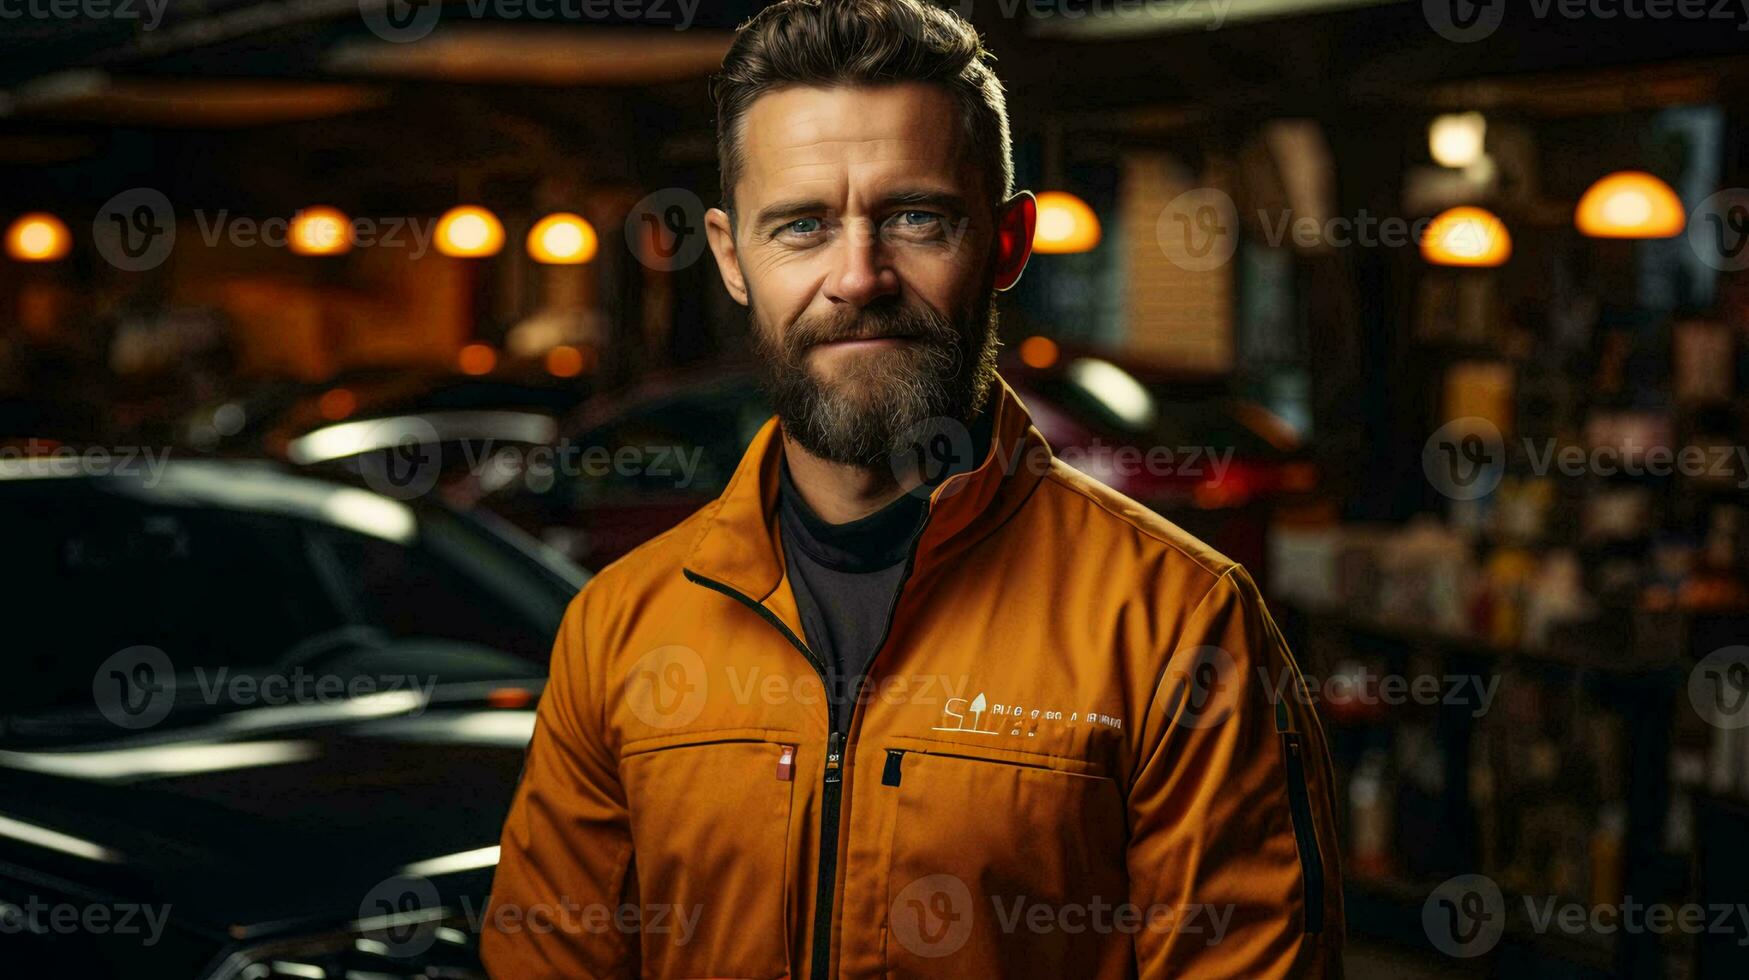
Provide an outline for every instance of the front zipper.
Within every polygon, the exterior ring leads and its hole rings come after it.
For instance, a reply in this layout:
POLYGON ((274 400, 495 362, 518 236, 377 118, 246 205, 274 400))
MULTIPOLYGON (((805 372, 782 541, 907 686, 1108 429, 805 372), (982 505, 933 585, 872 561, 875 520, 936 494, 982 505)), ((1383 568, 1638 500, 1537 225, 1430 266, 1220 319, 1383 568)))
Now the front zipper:
MULTIPOLYGON (((841 797, 843 793, 843 761, 848 747, 838 731, 838 700, 831 695, 831 677, 824 662, 777 615, 741 591, 687 569, 681 569, 687 580, 733 598, 771 624, 806 658, 820 677, 820 686, 827 689, 826 702, 826 776, 820 792, 820 864, 813 891, 813 962, 807 975, 814 980, 824 980, 833 968, 833 892, 838 884, 838 838, 841 797)), ((923 511, 899 584, 892 594, 892 605, 887 610, 887 625, 866 666, 850 685, 850 712, 855 720, 855 696, 890 637, 895 614, 899 613, 899 598, 916 562, 916 547, 923 538, 923 528, 929 527, 929 511, 923 511)))
POLYGON ((1303 875, 1304 907, 1304 932, 1317 933, 1322 932, 1324 913, 1324 876, 1321 856, 1314 833, 1312 811, 1305 777, 1304 744, 1298 732, 1281 732, 1288 771, 1288 789, 1292 822, 1303 875))
MULTIPOLYGON (((830 975, 831 915, 833 904, 840 819, 839 814, 841 788, 835 771, 829 767, 825 787, 822 818, 822 846, 820 868, 821 887, 817 890, 814 941, 809 980, 826 980, 830 975)), ((912 574, 918 549, 932 514, 932 507, 926 506, 923 517, 914 533, 901 577, 895 589, 884 629, 873 653, 865 663, 863 671, 851 681, 847 693, 850 700, 851 720, 853 728, 861 685, 887 645, 904 589, 912 574)), ((838 743, 837 726, 833 725, 829 745, 838 743)), ((828 704, 830 719, 832 700, 829 695, 828 704)))
MULTIPOLYGON (((683 573, 688 580, 736 600, 756 613, 773 626, 796 648, 815 669, 827 691, 826 703, 829 731, 827 757, 822 796, 820 859, 817 868, 813 961, 818 964, 823 946, 829 959, 830 914, 835 873, 842 766, 842 747, 836 723, 836 704, 830 692, 830 681, 827 667, 785 623, 767 608, 738 590, 684 568, 683 573)), ((816 970, 811 977, 824 977, 825 973, 816 970)))
MULTIPOLYGON (((825 681, 826 677, 826 667, 788 626, 767 608, 730 586, 699 575, 688 569, 683 569, 683 575, 690 581, 735 599, 754 611, 776 628, 800 651, 825 681)), ((830 719, 832 704, 829 697, 827 706, 830 719)))
MULTIPOLYGON (((828 668, 782 620, 759 602, 731 587, 683 568, 683 575, 690 581, 730 597, 748 607, 780 631, 814 667, 827 691, 826 701, 829 730, 826 766, 823 781, 819 864, 817 871, 810 980, 826 980, 830 972, 830 951, 840 820, 843 757, 849 747, 839 733, 836 699, 832 696, 828 668)), ((863 672, 853 679, 848 689, 852 723, 855 718, 857 695, 869 669, 874 665, 889 639, 903 590, 914 569, 917 552, 933 511, 928 507, 913 537, 903 572, 890 605, 885 629, 863 672)))

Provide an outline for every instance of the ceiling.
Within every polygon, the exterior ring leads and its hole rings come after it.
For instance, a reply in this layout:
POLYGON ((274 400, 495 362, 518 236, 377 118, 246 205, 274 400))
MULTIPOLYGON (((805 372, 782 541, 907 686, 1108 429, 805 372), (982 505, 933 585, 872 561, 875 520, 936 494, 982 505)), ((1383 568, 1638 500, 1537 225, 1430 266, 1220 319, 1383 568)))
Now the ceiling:
MULTIPOLYGON (((0 45, 0 197, 53 201, 90 198, 145 169, 183 194, 273 207, 308 196, 310 182, 403 207, 521 182, 571 167, 590 179, 634 179, 658 170, 710 167, 712 118, 704 80, 723 54, 734 26, 761 6, 751 0, 621 0, 617 3, 566 0, 569 10, 643 10, 643 19, 534 20, 529 13, 563 0, 427 0, 388 23, 372 0, 126 0, 138 20, 7 20, 0 45), (436 18, 413 40, 391 26, 420 16, 436 18), (393 168, 355 166, 359 159, 393 161, 393 168)), ((1571 20, 1512 15, 1486 40, 1457 44, 1431 29, 1419 0, 1019 0, 960 0, 997 55, 1017 135, 1025 139, 1045 125, 1153 136, 1192 126, 1242 127, 1279 115, 1406 114, 1469 106, 1530 116, 1572 116, 1695 101, 1740 101, 1749 82, 1749 34, 1715 22, 1571 20), (1118 16, 1113 9, 1171 9, 1169 17, 1118 16)))

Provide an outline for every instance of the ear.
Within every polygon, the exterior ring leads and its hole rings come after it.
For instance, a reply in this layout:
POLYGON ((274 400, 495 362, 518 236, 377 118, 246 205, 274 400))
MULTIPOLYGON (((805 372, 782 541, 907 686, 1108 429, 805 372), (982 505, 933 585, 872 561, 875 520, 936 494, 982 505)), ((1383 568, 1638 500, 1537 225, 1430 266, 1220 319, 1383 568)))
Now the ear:
POLYGON ((1004 291, 1012 287, 1019 279, 1031 255, 1037 217, 1036 200, 1030 191, 1022 190, 1003 205, 997 217, 994 290, 1004 291))
POLYGON ((747 306, 749 301, 746 285, 738 258, 737 247, 733 232, 733 217, 726 211, 720 208, 710 208, 705 215, 707 240, 717 263, 722 280, 731 297, 740 305, 747 306))

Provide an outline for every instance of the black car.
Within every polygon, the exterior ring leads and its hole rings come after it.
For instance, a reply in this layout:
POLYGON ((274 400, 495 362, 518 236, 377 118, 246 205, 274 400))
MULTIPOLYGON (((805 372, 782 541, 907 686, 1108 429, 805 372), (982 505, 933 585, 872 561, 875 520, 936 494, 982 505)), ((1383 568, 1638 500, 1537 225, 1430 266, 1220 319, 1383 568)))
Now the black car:
POLYGON ((0 689, 0 974, 10 977, 479 977, 475 937, 558 622, 584 573, 502 522, 421 500, 405 501, 265 463, 182 461, 126 464, 114 459, 0 460, 0 506, 8 519, 9 679, 0 689))

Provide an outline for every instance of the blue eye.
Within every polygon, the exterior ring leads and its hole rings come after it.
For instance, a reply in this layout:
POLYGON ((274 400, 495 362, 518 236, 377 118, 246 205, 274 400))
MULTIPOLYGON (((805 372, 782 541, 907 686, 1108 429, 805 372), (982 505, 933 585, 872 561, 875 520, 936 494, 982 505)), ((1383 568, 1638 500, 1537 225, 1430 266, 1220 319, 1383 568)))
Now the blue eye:
POLYGON ((905 223, 915 225, 929 224, 939 220, 939 215, 932 212, 912 210, 899 213, 899 217, 905 220, 905 223))
POLYGON ((821 224, 820 219, 809 217, 795 220, 783 226, 782 231, 797 234, 809 234, 819 230, 821 224))

